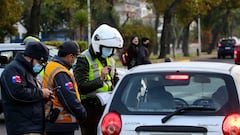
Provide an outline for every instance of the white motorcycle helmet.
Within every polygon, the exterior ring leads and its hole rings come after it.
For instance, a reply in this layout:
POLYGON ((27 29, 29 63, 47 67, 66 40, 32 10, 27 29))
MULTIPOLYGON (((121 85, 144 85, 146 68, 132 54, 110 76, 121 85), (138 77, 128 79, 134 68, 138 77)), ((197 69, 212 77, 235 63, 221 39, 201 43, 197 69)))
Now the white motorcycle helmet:
POLYGON ((116 29, 108 25, 104 24, 100 25, 94 32, 91 41, 92 39, 92 44, 93 50, 95 54, 99 54, 102 55, 103 48, 108 48, 112 49, 110 56, 113 55, 114 51, 115 48, 119 49, 123 48, 123 39, 119 31, 116 29))

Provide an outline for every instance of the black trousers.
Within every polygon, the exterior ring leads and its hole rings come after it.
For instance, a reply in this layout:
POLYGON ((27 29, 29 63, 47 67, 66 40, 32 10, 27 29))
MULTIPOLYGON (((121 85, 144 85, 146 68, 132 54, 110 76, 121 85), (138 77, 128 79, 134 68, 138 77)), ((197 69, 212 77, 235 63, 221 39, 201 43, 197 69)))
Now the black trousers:
POLYGON ((88 98, 81 101, 81 102, 85 108, 87 112, 87 118, 85 122, 84 122, 80 125, 81 129, 82 135, 96 135, 97 133, 97 126, 100 119, 104 110, 105 106, 102 106, 100 102, 97 98, 88 98))

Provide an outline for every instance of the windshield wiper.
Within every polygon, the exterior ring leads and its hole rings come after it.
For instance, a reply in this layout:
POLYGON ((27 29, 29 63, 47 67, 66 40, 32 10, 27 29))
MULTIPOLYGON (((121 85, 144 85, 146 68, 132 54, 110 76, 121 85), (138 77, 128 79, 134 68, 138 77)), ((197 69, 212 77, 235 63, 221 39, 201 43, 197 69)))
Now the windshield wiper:
POLYGON ((179 114, 183 113, 187 111, 196 111, 194 110, 201 111, 213 111, 217 110, 214 108, 200 107, 184 107, 179 109, 178 109, 175 111, 167 115, 163 118, 162 117, 162 121, 161 119, 162 123, 164 123, 168 120, 173 116, 177 114, 179 114))

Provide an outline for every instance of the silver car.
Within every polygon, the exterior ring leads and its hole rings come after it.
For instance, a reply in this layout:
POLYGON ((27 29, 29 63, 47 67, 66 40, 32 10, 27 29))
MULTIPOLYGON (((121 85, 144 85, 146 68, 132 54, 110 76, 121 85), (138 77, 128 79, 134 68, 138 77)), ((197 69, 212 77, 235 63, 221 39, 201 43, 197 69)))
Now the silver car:
POLYGON ((239 135, 240 131, 240 65, 222 63, 206 62, 170 62, 168 63, 163 63, 144 65, 133 68, 122 77, 113 91, 112 95, 107 104, 101 119, 98 125, 98 135, 183 135, 239 135))

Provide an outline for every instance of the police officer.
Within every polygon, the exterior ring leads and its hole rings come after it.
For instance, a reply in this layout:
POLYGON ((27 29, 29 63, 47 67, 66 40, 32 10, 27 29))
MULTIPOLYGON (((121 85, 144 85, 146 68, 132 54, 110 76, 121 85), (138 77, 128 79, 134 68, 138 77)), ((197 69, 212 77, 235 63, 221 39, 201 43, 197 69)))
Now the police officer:
POLYGON ((9 135, 27 135, 33 133, 35 135, 39 135, 43 134, 44 128, 44 100, 48 100, 48 99, 52 98, 50 89, 44 89, 40 88, 36 79, 37 74, 43 69, 48 59, 49 52, 47 47, 43 44, 39 42, 30 42, 26 47, 24 53, 20 53, 16 55, 15 59, 9 64, 6 67, 2 74, 0 79, 1 83, 1 88, 4 114, 5 118, 7 133, 9 135))
POLYGON ((82 102, 86 109, 88 114, 87 120, 81 125, 82 133, 84 135, 96 135, 97 125, 100 118, 103 112, 105 105, 108 100, 110 96, 109 92, 113 90, 113 88, 116 83, 118 79, 115 66, 115 60, 111 57, 114 53, 116 48, 123 48, 123 40, 121 35, 118 30, 106 24, 102 24, 97 28, 93 34, 92 39, 92 43, 87 50, 84 51, 81 56, 79 56, 76 64, 73 69, 74 74, 77 82, 80 89, 82 102))
POLYGON ((52 89, 55 97, 53 101, 49 101, 45 106, 46 110, 45 110, 47 118, 46 127, 46 131, 47 135, 74 135, 74 130, 77 130, 79 127, 79 123, 83 122, 86 119, 87 115, 86 111, 84 107, 80 101, 80 96, 76 82, 74 76, 70 70, 80 52, 79 46, 75 42, 71 41, 67 41, 62 44, 59 48, 58 55, 53 57, 52 61, 48 63, 45 69, 44 81, 43 83, 45 88, 52 89))
POLYGON ((24 39, 22 44, 25 45, 26 45, 30 42, 40 42, 40 39, 38 37, 32 36, 26 36, 24 39))

